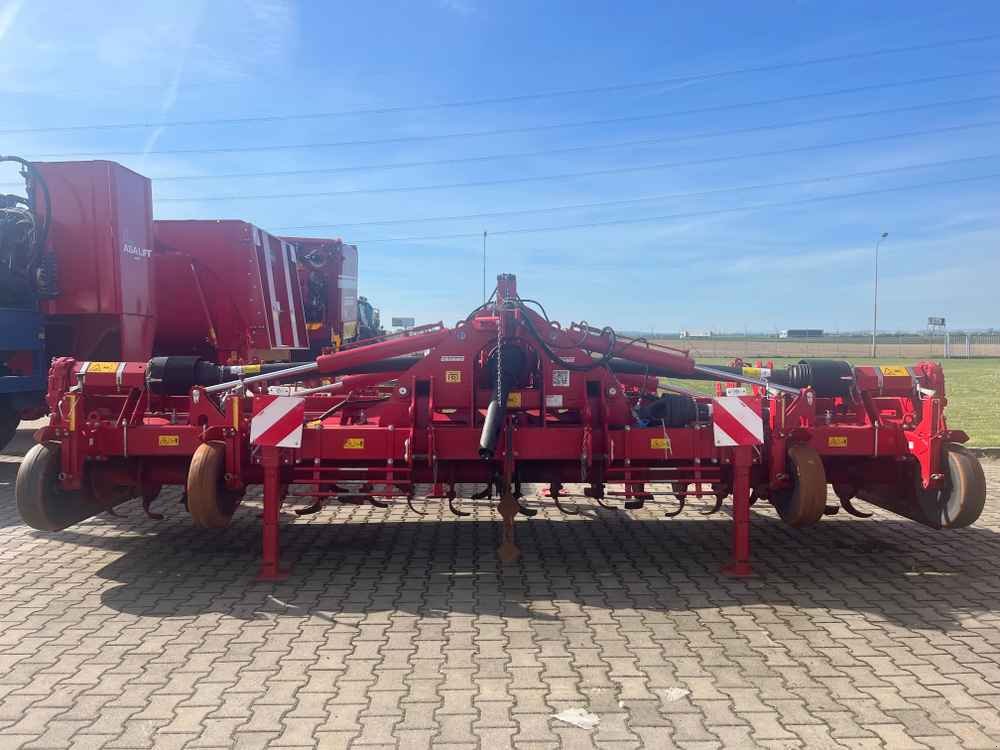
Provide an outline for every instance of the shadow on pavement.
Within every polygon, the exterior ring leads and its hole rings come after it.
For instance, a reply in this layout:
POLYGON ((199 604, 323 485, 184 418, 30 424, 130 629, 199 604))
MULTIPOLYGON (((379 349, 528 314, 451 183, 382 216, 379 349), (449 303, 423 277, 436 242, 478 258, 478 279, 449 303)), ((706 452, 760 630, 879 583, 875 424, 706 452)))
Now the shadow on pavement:
POLYGON ((58 534, 34 536, 122 553, 96 575, 121 584, 103 591, 102 603, 118 611, 137 615, 188 616, 217 611, 241 618, 316 616, 331 619, 337 615, 395 611, 429 617, 457 614, 553 619, 552 601, 567 601, 590 607, 657 612, 679 612, 726 606, 777 606, 865 613, 913 629, 951 630, 962 618, 998 608, 1000 589, 993 567, 1000 554, 1000 533, 982 527, 939 533, 908 521, 886 517, 870 520, 834 517, 809 530, 792 530, 766 511, 754 516, 752 527, 755 578, 734 580, 719 573, 728 556, 731 527, 727 517, 661 519, 601 511, 595 519, 543 516, 516 524, 522 561, 504 566, 494 555, 500 527, 488 514, 476 519, 407 520, 369 509, 325 513, 282 526, 283 561, 292 571, 286 582, 255 583, 261 532, 255 506, 242 508, 231 527, 221 532, 197 530, 171 502, 166 521, 147 520, 134 504, 127 519, 100 519, 58 534))

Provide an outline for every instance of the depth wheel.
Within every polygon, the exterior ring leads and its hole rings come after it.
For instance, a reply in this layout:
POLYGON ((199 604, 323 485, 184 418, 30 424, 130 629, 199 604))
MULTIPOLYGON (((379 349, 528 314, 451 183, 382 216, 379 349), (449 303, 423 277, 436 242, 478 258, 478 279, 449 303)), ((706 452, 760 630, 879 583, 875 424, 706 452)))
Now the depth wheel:
POLYGON ((771 501, 783 521, 796 528, 813 525, 823 517, 826 504, 826 481, 825 472, 820 456, 812 447, 802 444, 795 444, 789 448, 787 460, 788 469, 793 481, 792 487, 771 491, 771 501))
POLYGON ((229 524, 234 513, 242 499, 243 494, 225 489, 224 481, 225 459, 225 445, 220 442, 210 442, 201 444, 193 455, 188 474, 186 489, 188 509, 196 526, 204 528, 224 528, 229 524))
POLYGON ((84 490, 66 491, 60 486, 59 475, 61 470, 60 447, 58 443, 35 444, 25 456, 17 473, 15 487, 16 502, 19 514, 24 523, 35 529, 43 531, 60 531, 105 509, 95 501, 89 489, 89 483, 84 482, 84 490))
POLYGON ((943 447, 943 468, 947 473, 945 487, 939 490, 919 490, 918 495, 920 504, 929 521, 938 528, 946 529, 961 528, 971 525, 979 518, 985 506, 986 494, 986 482, 983 470, 978 458, 961 445, 949 443, 943 447))

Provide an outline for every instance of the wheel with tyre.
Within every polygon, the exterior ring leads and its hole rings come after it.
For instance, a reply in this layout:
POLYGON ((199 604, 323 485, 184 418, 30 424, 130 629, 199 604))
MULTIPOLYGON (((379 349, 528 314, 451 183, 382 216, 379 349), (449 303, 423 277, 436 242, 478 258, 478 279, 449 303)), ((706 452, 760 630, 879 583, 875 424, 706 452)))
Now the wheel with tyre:
POLYGON ((231 519, 242 499, 242 494, 225 488, 225 444, 220 442, 209 442, 201 444, 193 455, 188 474, 186 490, 188 508, 195 525, 204 528, 224 528, 230 523, 231 519))
POLYGON ((59 481, 59 474, 61 470, 60 447, 58 443, 44 443, 33 446, 23 460, 16 477, 15 495, 18 511, 23 521, 30 527, 44 531, 59 531, 105 510, 107 506, 98 502, 94 497, 86 481, 82 490, 68 491, 62 488, 59 481))
POLYGON ((826 505, 826 477, 821 458, 815 449, 805 444, 795 444, 788 449, 787 460, 787 473, 791 476, 792 483, 790 487, 773 490, 770 498, 780 517, 786 523, 797 528, 814 524, 822 518, 826 505))
POLYGON ((962 445, 947 442, 943 447, 942 470, 945 475, 944 488, 929 490, 921 488, 918 492, 918 501, 930 525, 944 529, 962 528, 973 524, 981 515, 985 505, 986 495, 986 482, 984 473, 978 458, 962 445))

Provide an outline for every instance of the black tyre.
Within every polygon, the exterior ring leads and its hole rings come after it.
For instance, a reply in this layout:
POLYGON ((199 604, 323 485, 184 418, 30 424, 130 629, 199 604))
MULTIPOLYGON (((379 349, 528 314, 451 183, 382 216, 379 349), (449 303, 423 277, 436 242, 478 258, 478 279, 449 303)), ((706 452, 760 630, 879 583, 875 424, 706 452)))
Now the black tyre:
POLYGON ((985 505, 986 495, 986 482, 983 470, 978 458, 961 445, 949 443, 944 446, 943 469, 947 474, 945 485, 941 490, 921 490, 918 494, 919 503, 930 525, 945 529, 962 528, 973 524, 981 515, 985 505))
POLYGON ((94 500, 89 490, 67 491, 61 488, 59 483, 60 461, 60 451, 58 443, 37 444, 29 450, 22 462, 16 477, 15 494, 18 511, 23 521, 33 528, 44 531, 58 531, 101 512, 107 508, 94 500))
POLYGON ((794 527, 802 527, 814 524, 823 517, 826 504, 826 482, 825 471, 820 456, 812 447, 802 444, 795 444, 788 449, 787 465, 794 484, 790 487, 771 492, 771 501, 783 521, 794 527))

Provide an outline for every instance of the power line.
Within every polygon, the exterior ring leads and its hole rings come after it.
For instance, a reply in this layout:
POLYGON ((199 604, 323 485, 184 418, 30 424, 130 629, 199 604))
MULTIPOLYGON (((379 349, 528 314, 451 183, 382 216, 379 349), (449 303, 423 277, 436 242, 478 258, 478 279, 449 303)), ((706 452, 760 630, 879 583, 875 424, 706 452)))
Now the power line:
MULTIPOLYGON (((334 191, 315 191, 291 193, 217 195, 194 197, 160 197, 157 202, 213 202, 237 200, 268 200, 290 198, 308 198, 352 195, 414 192, 537 182, 547 182, 578 178, 656 170, 695 163, 709 163, 718 159, 709 159, 704 161, 686 162, 662 162, 653 164, 554 174, 453 183, 396 187, 368 188, 334 191)), ((702 138, 765 131, 903 111, 910 111, 960 102, 943 102, 934 104, 827 117, 781 124, 712 132, 677 137, 671 142, 679 142, 702 138)), ((964 102, 1000 98, 999 94, 964 102)), ((756 155, 770 155, 774 152, 762 152, 756 155)), ((794 152, 796 149, 787 149, 780 152, 794 152)))
POLYGON ((507 217, 518 215, 534 215, 581 209, 600 208, 683 198, 705 197, 733 192, 768 189, 890 174, 911 170, 947 166, 974 161, 1000 158, 1000 152, 946 160, 919 163, 888 168, 769 183, 719 188, 701 191, 666 194, 634 198, 566 205, 553 207, 502 211, 411 219, 400 219, 333 224, 287 226, 275 227, 276 231, 367 227, 414 223, 425 223, 507 217))
MULTIPOLYGON (((570 128, 618 124, 686 115, 704 113, 714 108, 701 108, 690 110, 572 122, 544 125, 438 134, 402 136, 388 138, 294 144, 282 144, 266 146, 247 146, 182 149, 156 149, 131 151, 71 152, 48 153, 35 155, 32 159, 55 158, 102 158, 113 156, 183 155, 228 153, 270 152, 397 144, 407 142, 421 142, 548 131, 570 128)), ((997 98, 991 96, 971 99, 950 101, 926 105, 916 105, 916 109, 927 107, 967 103, 997 98)), ((905 111, 910 108, 882 110, 884 112, 905 111)), ((843 117, 860 116, 848 115, 843 117)))
POLYGON ((495 104, 502 104, 552 98, 620 92, 677 84, 717 79, 739 75, 783 70, 829 63, 863 59, 888 55, 990 41, 1000 38, 1000 33, 982 36, 839 55, 681 76, 652 81, 504 96, 415 105, 401 105, 331 112, 254 116, 231 118, 209 118, 150 122, 106 123, 2 129, 0 134, 13 134, 94 130, 141 129, 229 124, 243 124, 333 118, 338 117, 427 111, 495 104))
MULTIPOLYGON (((664 221, 747 212, 804 205, 827 201, 869 196, 897 192, 1000 178, 1000 172, 986 175, 934 181, 910 185, 814 197, 790 201, 784 201, 721 209, 715 209, 678 213, 633 219, 621 219, 535 228, 520 228, 504 230, 491 230, 490 235, 517 235, 553 232, 609 226, 660 222, 664 221)), ((479 238, 480 232, 385 238, 358 240, 358 242, 369 244, 479 238)))
MULTIPOLYGON (((195 175, 158 176, 153 178, 155 182, 194 181, 256 177, 277 177, 344 173, 366 171, 386 170, 523 158, 650 145, 666 141, 676 136, 661 136, 659 137, 602 144, 565 147, 536 151, 403 162, 354 165, 324 168, 195 175)), ((739 103, 725 104, 674 113, 680 115, 697 114, 780 104, 821 98, 852 93, 868 92, 917 84, 999 73, 1000 68, 913 79, 905 81, 877 84, 739 103)), ((3 186, 13 186, 21 183, 2 183, 3 186)))

